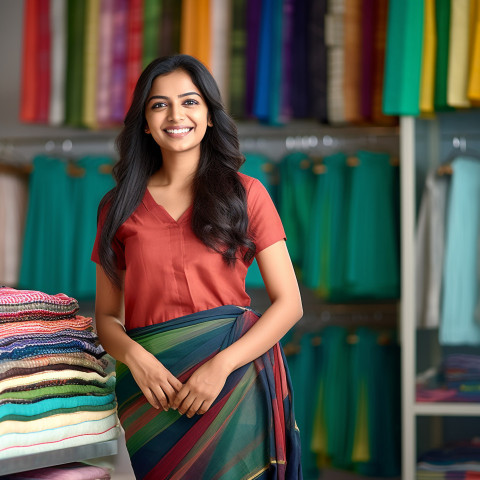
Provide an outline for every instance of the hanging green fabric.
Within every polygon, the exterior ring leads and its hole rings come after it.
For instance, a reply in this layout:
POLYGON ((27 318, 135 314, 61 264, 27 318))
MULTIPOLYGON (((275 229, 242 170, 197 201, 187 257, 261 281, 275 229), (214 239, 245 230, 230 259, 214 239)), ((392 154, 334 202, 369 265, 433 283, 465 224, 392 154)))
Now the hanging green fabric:
POLYGON ((70 178, 67 174, 67 163, 63 160, 43 155, 39 155, 33 159, 33 171, 30 178, 28 205, 19 282, 19 288, 42 291, 49 294, 63 293, 70 295, 72 290, 73 254, 72 246, 73 242, 75 219, 72 213, 72 199, 70 178))
POLYGON ((163 0, 144 0, 144 15, 143 38, 143 45, 142 64, 144 68, 159 55, 159 42, 163 0))
POLYGON ((416 115, 420 114, 419 103, 423 41, 423 28, 424 2, 416 0, 389 0, 386 52, 383 100, 383 112, 388 115, 416 115))
MULTIPOLYGON (((258 179, 265 187, 274 201, 275 198, 273 192, 273 177, 275 170, 274 164, 265 155, 254 153, 245 153, 245 161, 240 170, 242 173, 258 179)), ((249 267, 245 281, 246 287, 255 288, 264 288, 264 284, 256 259, 254 259, 253 264, 249 267)))
POLYGON ((66 104, 65 123, 72 126, 83 126, 84 80, 84 62, 86 19, 87 2, 79 2, 75 0, 68 0, 67 29, 67 62, 65 91, 66 99, 66 104))
POLYGON ((447 104, 447 88, 448 74, 449 54, 450 32, 450 22, 451 0, 436 0, 435 8, 437 36, 436 63, 434 102, 435 110, 440 111, 450 111, 455 109, 447 104))
POLYGON ((115 184, 111 173, 112 159, 104 156, 87 156, 76 161, 76 165, 85 172, 82 176, 72 179, 73 186, 73 204, 75 220, 77 226, 73 248, 74 254, 73 281, 73 296, 79 300, 86 299, 95 299, 96 270, 95 263, 90 260, 91 252, 95 239, 97 228, 97 209, 101 199, 115 184))
POLYGON ((246 102, 245 98, 246 90, 246 47, 247 43, 246 18, 247 0, 233 0, 232 5, 232 17, 231 42, 230 77, 229 75, 230 88, 230 98, 229 107, 230 113, 234 118, 239 119, 245 118, 245 114, 246 102))
POLYGON ((358 298, 398 298, 400 285, 399 247, 398 167, 391 166, 389 154, 361 151, 357 154, 359 165, 352 167, 348 228, 346 271, 346 290, 349 295, 358 298))
POLYGON ((312 161, 307 153, 301 152, 294 152, 287 155, 281 160, 280 165, 279 206, 279 213, 283 223, 287 238, 287 243, 292 260, 295 266, 299 268, 304 264, 305 248, 304 248, 308 230, 311 220, 312 202, 315 185, 315 176, 312 170, 312 161))
POLYGON ((342 327, 334 326, 328 326, 321 332, 323 357, 321 362, 320 379, 314 421, 312 443, 312 449, 317 455, 319 465, 331 465, 337 468, 348 468, 352 465, 348 450, 348 436, 352 429, 350 412, 352 407, 351 386, 352 382, 350 368, 350 346, 347 341, 347 330, 342 327))

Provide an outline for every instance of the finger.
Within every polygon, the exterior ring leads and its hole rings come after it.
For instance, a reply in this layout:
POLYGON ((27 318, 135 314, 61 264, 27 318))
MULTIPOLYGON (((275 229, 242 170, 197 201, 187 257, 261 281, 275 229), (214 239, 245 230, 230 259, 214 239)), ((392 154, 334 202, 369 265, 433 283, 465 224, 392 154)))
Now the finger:
POLYGON ((179 381, 176 377, 172 375, 172 376, 168 378, 168 381, 175 391, 176 393, 180 391, 183 387, 184 386, 181 381, 179 381))
POLYGON ((170 408, 175 398, 176 394, 176 392, 174 388, 168 383, 165 383, 167 384, 161 386, 162 389, 166 397, 167 405, 168 408, 170 408))
POLYGON ((168 402, 166 397, 163 391, 160 387, 158 387, 154 389, 151 389, 153 395, 156 399, 160 407, 164 410, 168 410, 168 402))
POLYGON ((189 392, 188 388, 184 387, 176 394, 174 401, 171 405, 171 409, 177 410, 189 393, 189 392))
POLYGON ((201 407, 203 403, 203 401, 202 400, 197 398, 191 405, 186 414, 187 417, 190 418, 198 412, 201 407))
POLYGON ((196 413, 200 415, 202 415, 206 413, 209 409, 211 406, 213 402, 211 401, 204 401, 196 413))
POLYGON ((153 392, 149 389, 145 391, 143 391, 143 392, 148 402, 156 409, 157 409, 161 408, 160 404, 157 399, 153 392))
POLYGON ((178 408, 178 412, 182 414, 182 415, 186 413, 190 408, 193 403, 194 403, 195 399, 192 395, 190 395, 186 397, 178 408))

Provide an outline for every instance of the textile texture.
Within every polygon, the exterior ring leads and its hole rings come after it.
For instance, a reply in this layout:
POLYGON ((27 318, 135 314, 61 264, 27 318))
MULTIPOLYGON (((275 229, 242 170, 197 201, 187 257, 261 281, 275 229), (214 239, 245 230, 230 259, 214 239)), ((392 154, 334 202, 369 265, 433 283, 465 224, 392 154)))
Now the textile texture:
MULTIPOLYGON (((226 480, 255 479, 301 479, 300 448, 299 431, 295 423, 291 382, 281 345, 277 344, 266 353, 254 361, 234 371, 227 379, 225 386, 206 414, 189 418, 174 411, 158 411, 149 404, 125 365, 117 362, 117 381, 116 390, 120 420, 125 431, 127 447, 136 477, 144 479, 220 479, 226 480)), ((154 354, 183 384, 199 366, 242 336, 259 318, 253 310, 232 306, 222 306, 181 317, 162 323, 138 328, 128 331, 129 336, 154 354)))

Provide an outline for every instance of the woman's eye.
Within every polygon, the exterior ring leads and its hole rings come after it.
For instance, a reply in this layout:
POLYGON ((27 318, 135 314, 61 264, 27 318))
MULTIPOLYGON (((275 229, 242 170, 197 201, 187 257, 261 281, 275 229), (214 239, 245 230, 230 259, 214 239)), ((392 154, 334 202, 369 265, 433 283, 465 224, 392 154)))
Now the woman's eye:
POLYGON ((162 102, 156 102, 158 103, 154 103, 151 108, 154 109, 162 108, 166 106, 166 104, 162 102))
POLYGON ((198 105, 198 102, 196 100, 192 99, 187 99, 184 103, 187 105, 198 105))

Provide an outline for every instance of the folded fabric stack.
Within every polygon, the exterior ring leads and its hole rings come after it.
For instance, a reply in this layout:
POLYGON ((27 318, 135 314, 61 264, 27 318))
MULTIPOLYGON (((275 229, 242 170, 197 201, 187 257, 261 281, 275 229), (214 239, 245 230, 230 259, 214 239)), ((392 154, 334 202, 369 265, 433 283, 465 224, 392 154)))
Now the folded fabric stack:
POLYGON ((457 401, 476 402, 480 401, 480 356, 471 354, 451 354, 445 358, 443 367, 446 385, 448 389, 456 390, 456 394, 455 398, 457 401))
POLYGON ((63 294, 49 295, 42 292, 1 287, 0 292, 0 460, 14 457, 101 442, 116 438, 119 433, 114 391, 115 375, 113 371, 108 373, 108 361, 92 327, 92 319, 76 315, 79 308, 77 300, 63 294))
POLYGON ((12 474, 5 477, 0 477, 3 480, 67 480, 108 480, 111 478, 109 470, 103 467, 88 465, 76 462, 63 465, 43 468, 12 474))
POLYGON ((478 439, 459 443, 428 451, 418 459, 416 480, 469 480, 480 479, 480 443, 478 439))

